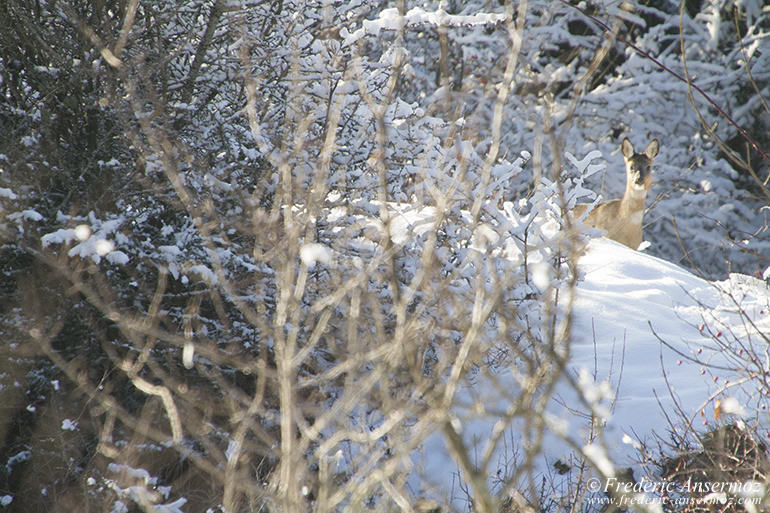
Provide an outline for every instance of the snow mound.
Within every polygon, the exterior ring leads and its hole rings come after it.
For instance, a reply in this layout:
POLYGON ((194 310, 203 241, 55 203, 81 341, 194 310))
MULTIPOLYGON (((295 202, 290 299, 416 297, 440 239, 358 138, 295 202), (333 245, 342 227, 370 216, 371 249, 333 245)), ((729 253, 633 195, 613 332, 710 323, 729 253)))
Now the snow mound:
MULTIPOLYGON (((597 446, 588 442, 590 413, 603 417, 602 439, 616 468, 644 466, 644 452, 652 448, 655 435, 665 437, 679 419, 689 421, 688 427, 702 429, 719 421, 721 403, 722 420, 739 419, 759 410, 760 395, 744 382, 741 387, 733 387, 750 372, 734 357, 761 339, 766 346, 770 328, 770 289, 765 282, 745 275, 732 275, 726 281, 710 282, 664 260, 633 250, 607 239, 593 239, 578 264, 580 274, 573 309, 572 342, 568 367, 575 386, 562 382, 547 411, 551 421, 545 443, 543 471, 556 460, 568 461, 575 447, 585 447, 584 455, 593 461, 597 446), (576 388, 585 399, 592 396, 595 402, 591 409, 578 398, 576 388)), ((482 378, 457 398, 454 411, 460 421, 465 442, 481 455, 495 435, 495 419, 481 417, 468 406, 480 400, 491 410, 505 403, 504 383, 514 383, 515 377, 502 369, 499 374, 482 378)), ((439 433, 429 437, 415 459, 418 470, 435 486, 434 491, 451 496, 458 488, 461 473, 439 433)), ((498 462, 510 461, 499 449, 498 462)))

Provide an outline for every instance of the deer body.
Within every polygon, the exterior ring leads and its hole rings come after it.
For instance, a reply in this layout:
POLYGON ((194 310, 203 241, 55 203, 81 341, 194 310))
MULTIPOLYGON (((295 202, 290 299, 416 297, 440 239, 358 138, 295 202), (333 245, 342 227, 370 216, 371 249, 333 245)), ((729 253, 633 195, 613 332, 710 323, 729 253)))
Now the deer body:
MULTIPOLYGON (((625 160, 627 181, 625 192, 623 198, 615 199, 601 203, 592 210, 583 222, 587 225, 607 231, 607 237, 636 250, 642 242, 642 225, 647 191, 652 185, 652 161, 658 152, 659 146, 657 139, 653 139, 646 148, 644 153, 635 153, 633 146, 628 138, 624 138, 621 147, 621 151, 625 160)), ((573 217, 578 218, 584 214, 589 204, 577 204, 572 211, 573 217)))

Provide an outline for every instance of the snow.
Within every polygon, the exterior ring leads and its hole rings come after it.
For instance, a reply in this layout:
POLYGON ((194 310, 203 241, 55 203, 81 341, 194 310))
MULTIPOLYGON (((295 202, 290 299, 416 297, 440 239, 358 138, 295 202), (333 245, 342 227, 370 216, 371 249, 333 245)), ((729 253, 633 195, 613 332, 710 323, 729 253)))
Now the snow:
MULTIPOLYGON (((562 382, 549 411, 550 424, 568 423, 546 436, 553 438, 561 433, 568 433, 571 445, 548 439, 544 455, 546 459, 566 458, 572 447, 583 447, 583 454, 606 475, 613 475, 614 468, 638 467, 639 449, 654 441, 654 435, 666 437, 672 413, 680 409, 686 420, 701 428, 713 425, 720 415, 740 421, 759 409, 762 398, 755 398, 750 389, 734 388, 729 384, 740 381, 740 365, 730 365, 724 348, 757 340, 770 334, 770 287, 763 281, 744 275, 731 275, 727 280, 716 282, 707 281, 673 264, 603 238, 591 240, 579 262, 580 277, 573 309, 573 337, 569 366, 584 400, 592 404, 585 412, 607 418, 602 434, 604 445, 580 443, 587 435, 587 427, 574 410, 581 408, 574 388, 562 382), (719 376, 712 374, 712 365, 723 366, 719 376)), ((465 393, 484 400, 482 404, 491 409, 506 399, 499 393, 500 383, 515 379, 502 370, 495 380, 473 384, 474 391, 458 392, 455 410, 458 419, 462 419, 464 440, 480 454, 495 430, 494 420, 485 420, 472 413, 465 393)), ((439 433, 429 436, 415 457, 417 466, 436 488, 447 493, 457 487, 457 478, 461 473, 439 433)), ((411 221, 426 223, 424 216, 414 215, 411 221)))
POLYGON ((118 231, 124 219, 120 217, 107 221, 99 221, 91 212, 88 217, 90 224, 81 223, 74 228, 63 228, 42 236, 41 241, 44 248, 54 244, 69 244, 75 241, 80 242, 67 251, 70 257, 90 258, 94 263, 100 263, 103 256, 110 263, 114 265, 124 265, 129 262, 130 258, 125 252, 116 249, 116 244, 108 236, 125 243, 126 237, 118 231))
POLYGON ((742 341, 770 333, 770 290, 762 283, 749 277, 734 277, 724 282, 709 282, 663 260, 630 250, 604 238, 591 241, 586 255, 578 262, 584 277, 577 287, 577 300, 574 307, 574 335, 572 366, 584 367, 612 380, 617 399, 608 431, 664 435, 668 425, 660 410, 674 411, 674 402, 667 390, 674 390, 687 413, 694 417, 711 395, 721 388, 704 368, 706 362, 714 364, 721 358, 720 350, 700 327, 711 326, 714 333, 730 331, 742 341), (754 320, 754 327, 748 326, 734 301, 754 320), (618 358, 626 363, 618 370, 618 358), (681 364, 682 356, 693 360, 681 364))
POLYGON ((17 199, 19 197, 15 194, 14 194, 12 190, 8 188, 4 188, 0 187, 0 197, 4 197, 13 200, 17 199))
POLYGON ((162 245, 158 246, 158 250, 169 258, 169 260, 173 260, 173 258, 182 255, 182 250, 178 246, 174 245, 162 245))
POLYGON ((320 263, 328 265, 331 261, 332 257, 332 252, 330 248, 321 244, 315 243, 306 243, 301 246, 299 252, 299 256, 302 263, 307 267, 311 267, 317 263, 320 263))
POLYGON ((107 469, 114 474, 117 479, 106 479, 104 483, 116 493, 121 500, 117 500, 114 504, 113 511, 126 511, 122 499, 126 498, 141 505, 143 510, 153 513, 183 513, 182 507, 187 503, 187 498, 180 498, 168 504, 157 504, 161 500, 167 498, 171 487, 158 486, 158 478, 152 476, 147 470, 122 464, 110 463, 107 469), (128 487, 123 483, 131 483, 128 487))
POLYGON ((54 232, 41 236, 42 247, 46 247, 52 244, 66 244, 71 242, 72 240, 79 239, 78 232, 74 229, 61 229, 54 232))
POLYGON ((240 450, 240 444, 234 440, 230 440, 227 448, 225 451, 225 456, 229 463, 239 452, 240 450))
POLYGON ((121 251, 115 250, 116 251, 111 251, 104 256, 111 264, 118 265, 124 265, 129 262, 129 258, 127 254, 121 251))
POLYGON ((365 20, 362 27, 352 33, 345 30, 340 32, 344 39, 344 46, 351 45, 367 35, 378 36, 381 30, 399 30, 405 26, 423 25, 448 26, 467 26, 505 22, 505 14, 479 13, 472 15, 451 15, 442 9, 432 12, 427 12, 419 7, 415 7, 408 11, 405 16, 400 16, 397 8, 391 8, 383 9, 377 20, 365 20))
POLYGON ((66 430, 73 431, 77 429, 77 425, 78 425, 77 421, 74 421, 70 419, 64 419, 62 422, 61 430, 66 430))
POLYGON ((23 219, 37 222, 43 220, 43 216, 34 210, 30 209, 27 209, 17 213, 12 214, 8 217, 11 219, 23 219))
POLYGON ((19 452, 15 455, 9 458, 6 463, 6 468, 10 469, 17 463, 23 462, 27 461, 31 459, 32 455, 31 451, 27 450, 19 452))
POLYGON ((217 283, 217 278, 215 272, 207 266, 202 264, 192 266, 188 271, 188 274, 194 274, 199 276, 203 280, 208 283, 215 284, 217 283))
MULTIPOLYGON (((69 250, 68 255, 71 257, 77 256, 84 259, 87 258, 91 258, 94 262, 99 263, 102 257, 106 256, 114 250, 115 246, 111 241, 94 236, 92 236, 69 250)), ((121 260, 118 256, 117 261, 121 260)))

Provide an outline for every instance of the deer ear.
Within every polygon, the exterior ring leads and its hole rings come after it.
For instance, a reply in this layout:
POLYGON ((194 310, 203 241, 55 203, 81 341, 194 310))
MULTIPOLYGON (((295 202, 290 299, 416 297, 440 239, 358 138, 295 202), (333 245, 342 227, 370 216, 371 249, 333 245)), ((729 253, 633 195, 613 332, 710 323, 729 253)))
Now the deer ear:
POLYGON ((632 144, 627 137, 623 139, 621 146, 621 150, 622 154, 626 159, 630 159, 634 154, 634 149, 632 144))
POLYGON ((659 144, 657 139, 655 137, 649 144, 645 150, 645 154, 648 158, 653 159, 658 154, 659 148, 659 144))

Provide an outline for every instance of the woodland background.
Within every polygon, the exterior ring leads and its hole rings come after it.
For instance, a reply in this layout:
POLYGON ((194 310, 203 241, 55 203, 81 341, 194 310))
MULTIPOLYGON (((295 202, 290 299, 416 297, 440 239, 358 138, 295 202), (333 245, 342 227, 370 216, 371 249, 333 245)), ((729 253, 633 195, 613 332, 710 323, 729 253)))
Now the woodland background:
MULTIPOLYGON (((589 191, 616 198, 626 186, 619 143, 627 135, 639 151, 655 136, 661 142, 645 224, 646 252, 714 280, 738 273, 766 280, 769 265, 770 9, 760 0, 719 0, 615 2, 448 0, 436 2, 340 0, 90 1, 5 0, 0 6, 0 166, 0 504, 10 511, 415 511, 587 510, 584 472, 567 471, 564 488, 548 485, 539 465, 543 433, 553 430, 544 409, 558 381, 567 380, 586 397, 586 388, 569 378, 570 302, 584 230, 559 215, 589 191), (522 443, 503 470, 478 464, 451 415, 456 389, 497 366, 512 366, 519 377, 508 412, 489 412, 522 443), (463 471, 462 501, 449 501, 422 482, 411 458, 436 431, 463 471), (397 222, 408 208, 431 213, 431 228, 417 235, 397 222), (502 258, 492 248, 500 240, 518 249, 517 258, 502 258), (595 162, 593 166, 571 164, 566 153, 595 162)), ((748 444, 753 478, 763 479, 764 446, 748 444)), ((604 469, 586 453, 584 467, 601 475, 604 469)))

